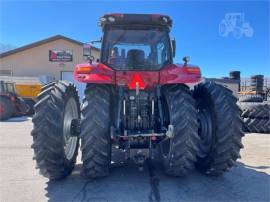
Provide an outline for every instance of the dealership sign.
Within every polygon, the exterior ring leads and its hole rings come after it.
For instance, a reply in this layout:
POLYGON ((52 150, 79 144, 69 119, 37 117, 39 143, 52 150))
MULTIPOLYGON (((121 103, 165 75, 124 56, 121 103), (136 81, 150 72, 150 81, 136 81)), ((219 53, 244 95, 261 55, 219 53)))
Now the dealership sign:
POLYGON ((49 61, 54 62, 71 62, 73 59, 73 54, 71 50, 49 50, 49 61))

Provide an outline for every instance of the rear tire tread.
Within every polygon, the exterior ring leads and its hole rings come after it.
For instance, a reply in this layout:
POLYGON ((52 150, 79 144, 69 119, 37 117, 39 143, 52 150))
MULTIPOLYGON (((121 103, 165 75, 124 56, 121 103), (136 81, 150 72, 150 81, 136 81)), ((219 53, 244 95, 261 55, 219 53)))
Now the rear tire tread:
POLYGON ((111 160, 110 128, 110 90, 108 86, 104 85, 96 85, 88 85, 85 91, 85 97, 83 101, 82 110, 81 140, 81 144, 83 167, 83 173, 86 177, 93 178, 98 178, 107 176, 109 172, 111 160))
POLYGON ((167 86, 163 87, 163 92, 167 102, 169 109, 171 123, 174 127, 174 136, 171 141, 172 146, 167 156, 163 160, 163 165, 165 169, 165 173, 172 176, 181 176, 185 175, 188 171, 194 168, 194 164, 196 161, 196 155, 198 151, 198 147, 197 147, 199 139, 197 132, 198 130, 197 113, 195 107, 195 101, 192 97, 190 90, 186 86, 172 85, 167 86))

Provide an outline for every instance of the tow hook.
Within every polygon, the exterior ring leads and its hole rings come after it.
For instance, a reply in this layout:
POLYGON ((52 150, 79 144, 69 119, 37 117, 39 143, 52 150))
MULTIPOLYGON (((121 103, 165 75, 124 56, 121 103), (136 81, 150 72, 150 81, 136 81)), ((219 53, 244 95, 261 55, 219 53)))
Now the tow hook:
POLYGON ((169 125, 168 128, 167 133, 166 131, 166 136, 169 138, 173 138, 174 134, 174 129, 173 125, 169 125))
POLYGON ((139 170, 139 171, 143 171, 143 166, 146 159, 146 157, 141 150, 138 150, 137 154, 134 156, 134 159, 137 164, 138 164, 139 170))
POLYGON ((81 132, 81 127, 80 120, 78 119, 73 119, 71 122, 70 131, 70 135, 73 136, 79 136, 81 132))

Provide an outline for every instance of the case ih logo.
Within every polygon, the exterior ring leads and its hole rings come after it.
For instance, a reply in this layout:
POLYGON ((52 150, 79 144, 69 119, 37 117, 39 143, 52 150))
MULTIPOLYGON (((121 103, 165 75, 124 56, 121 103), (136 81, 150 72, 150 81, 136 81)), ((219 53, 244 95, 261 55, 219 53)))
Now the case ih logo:
POLYGON ((219 27, 219 35, 223 37, 226 37, 230 35, 231 34, 234 38, 239 39, 243 37, 244 36, 248 37, 252 37, 254 33, 254 31, 250 24, 250 23, 245 21, 245 17, 244 13, 226 13, 225 16, 225 18, 220 22, 219 27))
POLYGON ((54 62, 71 62, 73 59, 73 55, 71 50, 49 50, 49 61, 54 62))

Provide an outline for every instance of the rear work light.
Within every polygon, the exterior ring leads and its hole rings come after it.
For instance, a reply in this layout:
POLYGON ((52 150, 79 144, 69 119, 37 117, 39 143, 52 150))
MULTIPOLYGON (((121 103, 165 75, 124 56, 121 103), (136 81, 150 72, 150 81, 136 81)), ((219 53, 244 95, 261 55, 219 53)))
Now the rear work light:
POLYGON ((88 74, 92 71, 92 67, 88 66, 81 66, 83 67, 78 67, 76 70, 77 74, 88 74))
POLYGON ((116 17, 110 16, 108 17, 108 21, 113 22, 115 22, 116 19, 114 18, 116 17))
POLYGON ((169 23, 167 22, 169 21, 167 17, 162 17, 162 19, 165 23, 169 23))
POLYGON ((100 18, 101 23, 102 22, 105 22, 107 19, 104 17, 100 18))
POLYGON ((160 22, 166 24, 170 26, 172 25, 172 21, 170 17, 165 15, 157 14, 152 14, 154 15, 150 15, 152 16, 152 20, 158 22, 160 22))
POLYGON ((115 22, 116 20, 123 19, 124 15, 122 14, 108 14, 110 15, 106 15, 100 18, 100 21, 103 22, 109 21, 110 22, 115 22))

